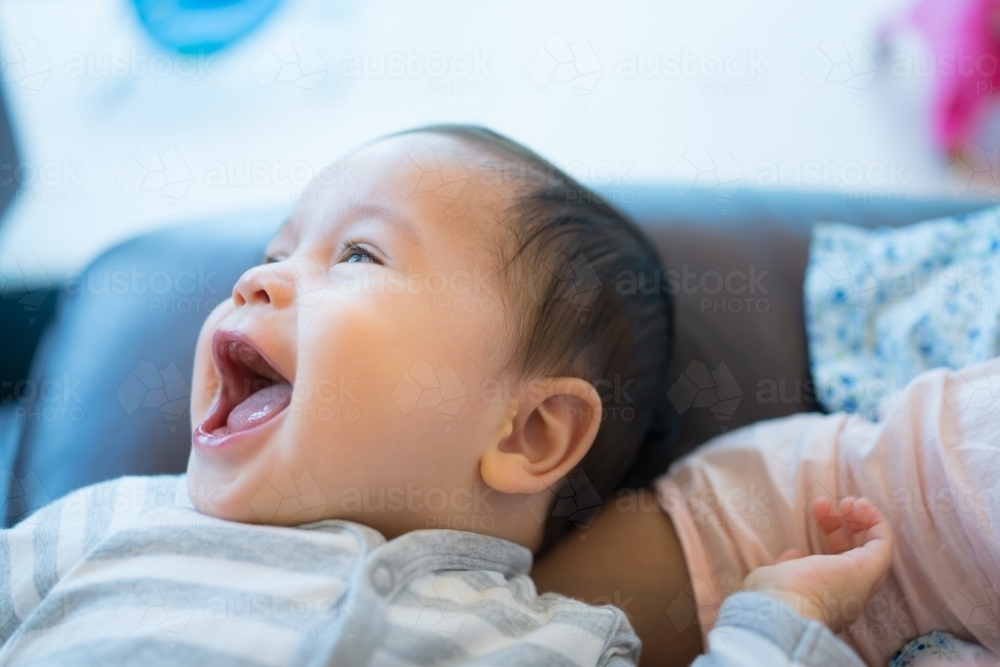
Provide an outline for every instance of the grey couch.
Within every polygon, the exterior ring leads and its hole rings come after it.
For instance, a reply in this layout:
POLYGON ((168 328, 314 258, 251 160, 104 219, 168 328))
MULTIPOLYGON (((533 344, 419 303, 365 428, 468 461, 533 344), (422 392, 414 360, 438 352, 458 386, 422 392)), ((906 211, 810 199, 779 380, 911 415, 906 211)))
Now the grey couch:
MULTIPOLYGON (((258 260, 267 239, 284 214, 276 211, 208 221, 140 236, 107 251, 90 265, 81 278, 63 286, 55 314, 33 359, 28 391, 0 406, 0 487, 5 525, 11 526, 33 510, 81 486, 122 475, 183 472, 190 443, 188 401, 195 340, 202 321, 215 303, 228 297, 238 276, 258 260)), ((811 226, 819 220, 839 220, 868 226, 895 225, 979 208, 991 202, 947 200, 943 201, 872 202, 831 194, 739 190, 731 201, 717 201, 710 193, 694 191, 681 196, 668 187, 649 185, 618 194, 621 206, 636 218, 656 242, 668 273, 659 286, 675 292, 675 333, 669 399, 679 418, 673 453, 677 456, 727 429, 818 407, 811 389, 801 292, 811 226)))

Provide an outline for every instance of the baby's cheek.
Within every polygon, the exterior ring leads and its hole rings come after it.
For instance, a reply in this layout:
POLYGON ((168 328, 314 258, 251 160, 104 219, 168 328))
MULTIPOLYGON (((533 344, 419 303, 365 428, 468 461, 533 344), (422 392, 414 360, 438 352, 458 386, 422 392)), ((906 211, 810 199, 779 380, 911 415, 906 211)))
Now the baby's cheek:
POLYGON ((299 371, 295 396, 297 404, 313 411, 302 415, 323 415, 327 420, 319 420, 329 428, 336 422, 336 431, 343 432, 366 422, 384 430, 390 426, 385 422, 403 417, 397 387, 404 382, 416 363, 422 361, 437 362, 413 341, 411 324, 395 310, 391 298, 376 306, 368 304, 327 314, 324 319, 316 318, 300 328, 299 371))

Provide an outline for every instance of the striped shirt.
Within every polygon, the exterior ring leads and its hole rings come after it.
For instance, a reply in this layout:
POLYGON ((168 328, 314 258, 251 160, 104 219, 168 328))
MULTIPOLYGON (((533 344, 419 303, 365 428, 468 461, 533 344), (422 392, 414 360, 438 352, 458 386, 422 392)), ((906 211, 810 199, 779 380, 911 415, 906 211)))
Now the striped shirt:
POLYGON ((593 606, 552 594, 538 595, 528 575, 533 559, 529 550, 506 540, 463 531, 418 530, 389 541, 373 529, 346 521, 324 520, 293 527, 262 526, 225 521, 196 512, 190 500, 185 476, 125 477, 81 489, 44 508, 11 529, 0 531, 0 663, 7 665, 345 665, 544 665, 548 666, 631 665, 638 661, 640 645, 624 613, 612 606, 593 606))

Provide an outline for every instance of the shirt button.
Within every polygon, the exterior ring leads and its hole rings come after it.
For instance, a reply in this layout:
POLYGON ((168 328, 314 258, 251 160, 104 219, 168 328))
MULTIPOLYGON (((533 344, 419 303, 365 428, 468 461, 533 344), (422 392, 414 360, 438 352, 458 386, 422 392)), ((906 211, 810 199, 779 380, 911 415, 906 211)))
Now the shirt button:
POLYGON ((380 563, 371 570, 370 577, 373 585, 377 592, 383 596, 387 595, 392 590, 394 582, 394 576, 392 570, 384 563, 380 563))

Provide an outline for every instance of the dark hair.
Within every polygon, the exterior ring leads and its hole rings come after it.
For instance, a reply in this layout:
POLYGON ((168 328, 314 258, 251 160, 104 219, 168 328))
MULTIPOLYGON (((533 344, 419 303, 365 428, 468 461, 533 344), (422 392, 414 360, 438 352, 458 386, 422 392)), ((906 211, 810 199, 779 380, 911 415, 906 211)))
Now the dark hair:
POLYGON ((479 146, 500 162, 480 164, 513 188, 512 204, 502 213, 514 239, 502 239, 498 248, 500 269, 512 278, 500 290, 513 307, 514 349, 506 368, 522 380, 540 374, 577 376, 593 384, 601 396, 605 414, 592 447, 577 467, 553 491, 556 497, 548 511, 542 551, 552 545, 571 525, 589 525, 605 499, 624 486, 642 486, 664 471, 670 456, 667 446, 672 427, 666 404, 667 365, 672 331, 672 304, 665 289, 646 294, 635 288, 635 277, 664 275, 656 250, 639 228, 598 194, 584 186, 529 149, 487 128, 465 125, 433 125, 403 132, 440 134, 479 146))

